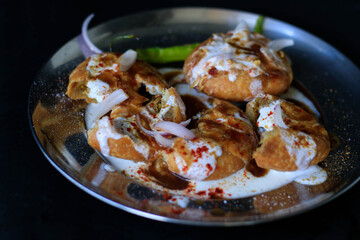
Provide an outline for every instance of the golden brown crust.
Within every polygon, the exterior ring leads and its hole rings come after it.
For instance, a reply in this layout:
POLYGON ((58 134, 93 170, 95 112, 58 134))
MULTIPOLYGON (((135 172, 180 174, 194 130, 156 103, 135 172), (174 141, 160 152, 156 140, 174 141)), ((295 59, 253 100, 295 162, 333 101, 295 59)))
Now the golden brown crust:
MULTIPOLYGON (((132 98, 139 99, 137 92, 143 83, 149 92, 154 95, 159 94, 168 87, 165 80, 159 72, 152 66, 142 61, 137 60, 127 71, 116 71, 106 70, 95 76, 92 75, 87 69, 90 59, 90 57, 77 66, 69 76, 69 82, 66 94, 73 99, 85 99, 88 103, 93 102, 97 102, 95 99, 91 99, 86 95, 88 90, 86 85, 88 81, 90 81, 98 79, 108 84, 111 92, 121 88, 132 98), (152 89, 156 87, 156 91, 152 89)), ((107 66, 111 66, 116 63, 117 59, 122 55, 119 53, 104 53, 99 55, 101 63, 107 66)))
MULTIPOLYGON (((253 41, 257 42, 251 48, 251 54, 256 55, 256 58, 261 67, 264 71, 264 73, 255 77, 250 76, 247 69, 231 68, 232 75, 236 76, 235 81, 229 81, 229 71, 214 69, 204 69, 206 72, 204 77, 198 77, 198 79, 192 79, 194 67, 207 55, 203 48, 209 45, 214 41, 214 37, 210 37, 196 48, 185 61, 183 70, 187 81, 190 85, 197 81, 196 89, 214 97, 231 101, 247 101, 252 99, 260 92, 278 95, 284 92, 289 88, 293 78, 290 63, 284 53, 280 51, 277 54, 281 62, 281 66, 279 66, 273 61, 269 61, 260 50, 260 46, 264 46, 270 41, 262 37, 258 37, 253 41), (251 85, 256 81, 261 81, 261 89, 256 89, 251 85)), ((221 36, 226 38, 232 36, 222 34, 221 36)))
POLYGON ((221 156, 217 158, 216 168, 214 172, 207 178, 204 180, 215 180, 224 178, 233 174, 242 169, 245 165, 244 160, 241 158, 236 156, 229 152, 223 151, 222 155, 221 156))
POLYGON ((85 93, 86 89, 86 85, 85 85, 87 80, 90 76, 90 74, 86 69, 89 59, 86 59, 86 60, 76 67, 72 72, 69 77, 69 82, 66 94, 71 98, 74 99, 86 99, 86 95, 85 93))
MULTIPOLYGON (((122 138, 116 139, 108 138, 107 141, 109 149, 109 155, 119 158, 131 160, 138 162, 138 161, 147 162, 152 160, 155 153, 161 147, 159 147, 147 137, 143 135, 139 132, 138 134, 141 135, 142 146, 147 146, 149 149, 149 153, 147 159, 143 154, 136 150, 136 143, 132 140, 130 136, 124 134, 122 138)), ((87 132, 89 145, 95 149, 101 152, 101 150, 96 134, 99 129, 98 125, 87 132)))
MULTIPOLYGON (((203 180, 217 180, 229 176, 243 168, 252 158, 252 154, 256 147, 258 142, 257 136, 253 129, 251 124, 242 111, 231 103, 218 99, 214 99, 213 108, 208 110, 202 115, 197 124, 197 128, 192 130, 196 137, 192 141, 201 143, 195 152, 215 154, 215 148, 221 149, 221 152, 214 156, 216 160, 215 169, 209 163, 203 171, 210 172, 203 180), (207 146, 211 146, 211 151, 207 146)), ((196 154, 188 149, 187 140, 180 138, 176 138, 172 147, 164 151, 164 155, 170 171, 181 175, 187 172, 194 162, 198 162, 197 157, 202 154, 196 154), (179 166, 177 159, 185 162, 179 166)))
MULTIPOLYGON (((330 143, 328 134, 324 127, 319 124, 312 115, 301 108, 290 102, 282 101, 280 104, 282 112, 283 120, 288 128, 284 129, 274 125, 273 130, 262 132, 261 137, 260 145, 253 154, 253 156, 258 166, 262 168, 271 169, 282 171, 293 171, 299 168, 295 158, 289 154, 288 146, 289 148, 288 136, 296 136, 297 138, 295 144, 299 145, 293 147, 297 148, 299 146, 307 146, 309 140, 304 136, 310 136, 315 143, 315 155, 309 163, 309 166, 314 165, 324 160, 330 150, 330 143)), ((258 97, 247 105, 246 113, 256 128, 256 122, 259 116, 259 109, 270 104, 271 102, 280 99, 273 96, 265 96, 263 97, 258 97)))
MULTIPOLYGON (((92 99, 87 96, 88 91, 87 87, 87 83, 97 79, 109 84, 109 93, 121 88, 128 96, 128 99, 113 108, 110 114, 110 119, 118 119, 122 118, 126 119, 128 130, 117 129, 118 133, 124 136, 117 139, 107 139, 107 144, 109 148, 109 155, 121 158, 137 161, 150 161, 159 147, 153 139, 143 133, 136 124, 134 115, 139 114, 144 110, 144 103, 148 101, 153 101, 164 93, 167 97, 174 95, 174 89, 167 90, 168 87, 162 75, 152 66, 142 61, 137 61, 126 71, 120 71, 117 60, 122 55, 118 53, 103 53, 90 57, 76 67, 70 75, 67 94, 70 98, 77 99, 83 99, 90 103, 96 103, 97 99, 92 99), (140 91, 141 84, 145 86, 149 96, 153 95, 153 99, 149 99, 141 94, 146 94, 140 91), (142 148, 149 149, 147 156, 137 150, 142 148), (126 135, 128 131, 132 131, 135 135, 131 137, 126 135)), ((96 127, 88 131, 88 141, 91 146, 100 151, 100 148, 96 134, 99 129, 98 124, 96 127)), ((175 107, 170 109, 168 115, 170 121, 172 116, 181 123, 186 117, 175 107)), ((148 128, 150 122, 142 120, 148 128)), ((177 94, 177 97, 181 99, 177 94)))
POLYGON ((258 142, 256 134, 252 128, 251 124, 247 124, 245 114, 240 109, 228 102, 216 99, 213 102, 214 108, 207 111, 199 121, 198 126, 199 136, 206 137, 216 141, 222 148, 222 155, 217 158, 217 166, 213 174, 205 180, 213 180, 223 178, 232 174, 243 168, 245 164, 252 159, 252 154, 256 147, 258 142), (239 116, 245 119, 239 119, 239 116), (224 118, 226 122, 222 122, 224 118))

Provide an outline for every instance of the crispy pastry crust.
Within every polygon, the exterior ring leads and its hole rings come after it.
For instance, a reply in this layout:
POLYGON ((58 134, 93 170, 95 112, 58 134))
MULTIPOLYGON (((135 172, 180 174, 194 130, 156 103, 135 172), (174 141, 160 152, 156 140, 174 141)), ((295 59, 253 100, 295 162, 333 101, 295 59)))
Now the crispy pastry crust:
MULTIPOLYGON (((289 127, 286 129, 275 126, 272 131, 268 131, 261 133, 260 145, 253 154, 254 159, 259 167, 267 169, 272 169, 280 171, 294 171, 298 169, 295 158, 290 155, 287 149, 289 143, 284 139, 283 135, 295 135, 299 136, 298 145, 306 144, 306 139, 299 134, 304 133, 312 138, 316 145, 315 154, 314 158, 309 162, 309 166, 314 165, 324 160, 330 150, 330 143, 328 134, 324 127, 319 124, 312 115, 296 105, 290 102, 284 101, 280 103, 283 114, 283 121, 289 127)), ((255 128, 256 126, 256 122, 259 116, 259 109, 278 99, 277 97, 271 96, 264 97, 257 97, 254 101, 247 104, 246 114, 252 122, 255 128)))
MULTIPOLYGON (((229 71, 217 70, 203 70, 208 71, 203 79, 199 78, 194 80, 191 80, 195 66, 207 55, 203 48, 209 45, 214 41, 214 37, 210 37, 196 48, 185 61, 183 70, 187 81, 190 85, 194 81, 199 81, 195 88, 211 96, 222 99, 232 101, 248 101, 252 99, 260 92, 276 95, 280 95, 289 88, 293 78, 292 71, 289 60, 283 52, 279 51, 277 54, 281 62, 281 68, 275 63, 269 61, 259 49, 261 45, 263 46, 270 41, 264 37, 257 39, 257 43, 252 46, 252 50, 256 57, 261 63, 260 67, 264 70, 264 73, 255 77, 250 76, 248 70, 244 69, 232 68, 231 70, 233 75, 236 75, 236 81, 229 81, 229 71), (253 89, 257 87, 251 86, 256 81, 261 81, 261 89, 253 89)), ((222 36, 228 36, 228 34, 222 36)))
MULTIPOLYGON (((226 177, 236 172, 244 167, 246 163, 252 159, 252 154, 256 147, 258 142, 257 136, 246 116, 239 108, 228 102, 221 100, 215 99, 213 103, 214 108, 207 110, 198 122, 197 127, 194 131, 197 137, 203 141, 215 142, 222 148, 222 154, 216 158, 216 167, 214 172, 204 180, 214 180, 226 177)), ((174 154, 184 152, 182 145, 184 145, 184 139, 176 139, 174 145, 175 146, 165 152, 169 152, 166 157, 169 168, 172 171, 179 174, 180 171, 175 160, 174 154)), ((187 162, 187 166, 191 166, 192 162, 197 160, 184 153, 182 157, 187 162)))

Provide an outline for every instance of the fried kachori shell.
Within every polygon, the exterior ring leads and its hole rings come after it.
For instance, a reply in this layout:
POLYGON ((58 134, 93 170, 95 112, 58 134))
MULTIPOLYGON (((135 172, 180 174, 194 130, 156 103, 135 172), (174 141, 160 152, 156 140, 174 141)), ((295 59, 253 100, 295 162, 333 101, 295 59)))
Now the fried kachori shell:
MULTIPOLYGON (((274 126, 272 131, 265 131, 261 132, 260 146, 256 150, 253 155, 256 162, 259 167, 267 169, 272 169, 280 171, 294 171, 299 169, 296 159, 288 152, 289 143, 281 136, 287 135, 298 136, 298 144, 306 143, 304 136, 310 136, 316 145, 315 151, 315 155, 309 163, 309 166, 314 165, 324 160, 330 150, 330 143, 328 134, 324 127, 319 124, 312 115, 293 103, 282 100, 280 104, 282 111, 283 120, 287 127, 286 129, 276 126, 274 126)), ((269 95, 265 95, 257 98, 251 102, 248 103, 246 109, 246 114, 252 122, 255 128, 257 128, 257 122, 260 108, 267 106, 272 102, 278 100, 279 98, 269 95)))
MULTIPOLYGON (((113 70, 107 70, 103 71, 98 75, 92 75, 90 71, 87 68, 92 57, 89 57, 75 68, 69 77, 69 82, 66 94, 73 99, 84 99, 89 103, 98 101, 87 96, 88 90, 86 84, 90 81, 98 79, 108 84, 111 92, 121 88, 130 96, 130 102, 134 97, 137 101, 141 97, 135 94, 143 84, 149 93, 154 95, 159 94, 168 87, 162 75, 152 66, 142 61, 137 60, 127 71, 113 70)), ((113 66, 113 64, 117 64, 117 60, 122 55, 119 53, 104 53, 99 55, 99 63, 108 66, 113 66)), ((144 99, 140 100, 144 102, 144 99)))
MULTIPOLYGON (((257 136, 252 127, 251 124, 241 109, 226 101, 215 99, 213 103, 214 108, 207 110, 198 122, 198 126, 193 132, 201 139, 207 139, 218 144, 222 150, 222 154, 216 158, 216 167, 214 172, 204 180, 214 180, 226 177, 236 172, 244 167, 246 163, 250 161, 257 145, 258 141, 257 136)), ((169 157, 167 159, 170 169, 176 173, 180 173, 176 165, 175 158, 170 157, 177 151, 180 153, 181 149, 171 148, 169 157)), ((187 158, 188 166, 191 166, 192 158, 187 158)))
MULTIPOLYGON (((195 86, 196 89, 216 98, 232 101, 248 101, 252 99, 259 93, 266 93, 278 95, 284 92, 289 88, 293 78, 291 66, 289 61, 285 54, 281 51, 276 52, 276 60, 265 55, 260 49, 265 48, 269 40, 261 35, 253 33, 255 36, 251 47, 244 49, 237 45, 241 45, 240 40, 232 44, 240 54, 249 54, 254 58, 253 63, 262 69, 263 73, 255 77, 249 73, 249 69, 245 68, 232 67, 228 70, 223 70, 215 67, 202 69, 205 73, 193 80, 194 68, 206 57, 207 53, 206 48, 214 42, 214 35, 199 45, 189 56, 186 60, 183 68, 186 80, 190 85, 195 86), (232 75, 236 75, 236 80, 229 80, 230 71, 232 75)), ((231 33, 218 35, 226 41, 231 37, 231 33)), ((224 57, 226 61, 234 61, 231 57, 224 57)))

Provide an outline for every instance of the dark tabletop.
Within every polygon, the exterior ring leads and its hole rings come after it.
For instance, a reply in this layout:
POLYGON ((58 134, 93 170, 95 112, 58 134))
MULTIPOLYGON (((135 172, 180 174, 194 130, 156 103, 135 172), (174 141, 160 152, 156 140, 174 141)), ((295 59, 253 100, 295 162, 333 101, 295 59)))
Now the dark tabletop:
POLYGON ((302 214, 273 222, 247 227, 217 228, 184 226, 154 221, 133 215, 105 204, 84 192, 67 180, 51 166, 39 149, 30 131, 27 115, 27 99, 30 86, 37 72, 56 50, 69 40, 79 34, 79 25, 88 14, 94 12, 96 16, 92 23, 93 26, 117 17, 144 10, 178 6, 201 6, 237 9, 266 15, 295 25, 325 40, 350 58, 356 65, 360 67, 360 3, 339 1, 335 4, 325 2, 319 3, 312 1, 281 2, 271 1, 170 1, 145 1, 147 2, 117 0, 111 3, 107 1, 99 1, 83 3, 73 3, 66 1, 39 3, 28 1, 0 1, 0 101, 1 105, 0 112, 1 139, 0 146, 0 239, 96 239, 113 237, 119 239, 198 239, 209 238, 224 239, 231 236, 240 239, 336 239, 360 239, 360 184, 356 185, 338 198, 320 207, 302 214))

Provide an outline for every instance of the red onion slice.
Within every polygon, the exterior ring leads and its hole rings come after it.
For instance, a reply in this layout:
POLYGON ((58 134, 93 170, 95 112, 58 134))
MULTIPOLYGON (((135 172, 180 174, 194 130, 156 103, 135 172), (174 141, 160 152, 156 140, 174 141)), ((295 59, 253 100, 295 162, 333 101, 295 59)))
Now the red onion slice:
POLYGON ((81 31, 81 35, 78 38, 78 42, 81 50, 83 54, 86 58, 92 55, 102 53, 102 51, 93 44, 90 40, 87 33, 89 24, 91 20, 94 16, 94 14, 90 14, 84 21, 82 25, 81 31))
POLYGON ((86 44, 82 35, 80 35, 77 37, 77 41, 80 49, 84 57, 87 58, 97 53, 94 53, 96 52, 91 51, 89 47, 86 44))
POLYGON ((160 134, 156 134, 154 137, 156 141, 159 145, 161 145, 165 147, 169 147, 174 143, 175 139, 176 138, 169 139, 164 137, 160 134))
POLYGON ((276 105, 274 111, 274 122, 275 126, 281 127, 282 128, 287 129, 288 127, 283 120, 282 115, 282 110, 280 104, 280 103, 276 105))
POLYGON ((119 65, 119 70, 122 71, 127 71, 135 62, 137 58, 137 52, 133 50, 129 49, 129 50, 122 54, 117 61, 119 65))
POLYGON ((155 130, 158 130, 169 133, 176 136, 181 137, 187 140, 191 140, 191 139, 195 138, 195 134, 191 131, 185 127, 180 124, 168 121, 161 121, 163 122, 156 123, 154 127, 155 130))
POLYGON ((160 133, 157 131, 147 130, 149 129, 144 128, 141 123, 139 115, 136 115, 135 118, 136 118, 136 122, 138 126, 143 132, 152 137, 153 137, 158 134, 160 133))
POLYGON ((97 120, 108 112, 116 105, 121 103, 126 100, 129 96, 121 89, 119 89, 113 92, 102 101, 98 103, 91 103, 87 105, 85 112, 85 120, 86 126, 89 130, 90 129, 94 127, 97 120))
POLYGON ((152 131, 144 128, 141 123, 139 115, 136 115, 136 122, 139 128, 148 135, 154 138, 159 145, 166 147, 170 147, 173 143, 175 139, 176 138, 170 139, 166 138, 161 135, 167 135, 169 134, 164 132, 158 131, 152 131))
MULTIPOLYGON (((148 135, 153 137, 158 134, 162 135, 163 136, 167 136, 172 134, 165 132, 161 131, 157 131, 149 130, 143 127, 141 123, 139 115, 136 115, 136 122, 138 126, 142 131, 148 135)), ((191 119, 189 119, 180 123, 179 124, 185 127, 190 123, 191 119)))
POLYGON ((293 46, 294 44, 294 43, 293 39, 277 39, 272 41, 267 44, 267 47, 275 51, 278 51, 286 47, 293 46))
POLYGON ((189 120, 186 120, 180 123, 179 124, 185 127, 191 122, 191 119, 187 119, 189 120))

